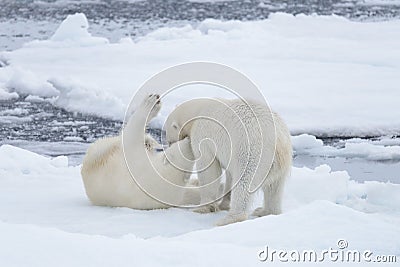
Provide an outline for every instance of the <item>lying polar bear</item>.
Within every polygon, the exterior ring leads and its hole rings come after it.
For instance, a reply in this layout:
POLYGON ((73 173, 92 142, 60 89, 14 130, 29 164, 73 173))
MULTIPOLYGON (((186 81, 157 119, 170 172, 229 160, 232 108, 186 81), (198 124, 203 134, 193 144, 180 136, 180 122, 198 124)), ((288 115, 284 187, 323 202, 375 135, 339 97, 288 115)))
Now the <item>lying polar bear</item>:
POLYGON ((218 226, 246 220, 252 192, 257 189, 255 185, 261 185, 264 193, 264 205, 254 211, 253 215, 260 216, 271 214, 280 214, 281 208, 282 192, 285 180, 291 170, 292 156, 292 148, 289 130, 283 121, 277 114, 270 111, 267 106, 251 101, 236 100, 208 99, 203 98, 188 101, 178 106, 169 116, 165 125, 167 141, 171 143, 190 137, 192 150, 196 159, 196 166, 199 171, 198 178, 201 189, 201 202, 204 206, 196 211, 201 212, 209 212, 226 208, 230 202, 230 209, 228 215, 217 222, 218 226), (226 183, 225 197, 217 192, 223 168, 225 169, 226 183), (231 200, 228 199, 232 182, 234 186, 231 192, 231 200), (223 198, 219 206, 217 200, 223 198))
MULTIPOLYGON (((156 116, 160 109, 161 104, 159 95, 149 95, 130 118, 123 131, 119 136, 100 139, 90 146, 84 158, 81 172, 87 196, 94 205, 121 207, 127 207, 135 209, 154 209, 170 207, 167 203, 160 202, 146 193, 142 189, 150 185, 156 198, 164 193, 165 189, 157 184, 145 184, 149 181, 156 181, 159 176, 169 182, 179 186, 184 186, 191 174, 182 170, 192 170, 194 162, 189 139, 187 138, 174 144, 161 153, 157 150, 162 146, 149 135, 144 134, 146 123, 156 116), (133 155, 135 171, 141 183, 140 187, 132 178, 125 161, 124 150, 126 155, 133 155), (179 169, 171 161, 180 163, 179 169), (123 147, 123 134, 125 137, 123 147)), ((199 203, 199 192, 194 189, 187 188, 183 195, 181 190, 178 194, 171 194, 175 198, 170 201, 177 205, 194 205, 199 203)))

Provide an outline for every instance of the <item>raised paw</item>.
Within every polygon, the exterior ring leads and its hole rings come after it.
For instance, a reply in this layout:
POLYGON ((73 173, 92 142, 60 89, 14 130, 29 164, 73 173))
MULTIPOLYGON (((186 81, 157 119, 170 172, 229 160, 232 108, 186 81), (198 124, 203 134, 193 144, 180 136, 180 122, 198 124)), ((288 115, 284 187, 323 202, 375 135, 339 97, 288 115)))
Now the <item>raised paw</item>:
POLYGON ((241 213, 239 214, 229 214, 223 218, 217 221, 216 226, 222 226, 238 222, 244 221, 247 219, 247 215, 245 213, 241 213))
POLYGON ((160 95, 156 94, 150 94, 150 95, 146 97, 143 101, 141 105, 142 110, 148 115, 148 121, 149 121, 155 117, 156 117, 161 108, 161 104, 160 95))
POLYGON ((215 212, 219 211, 218 205, 214 203, 211 204, 209 204, 195 209, 192 211, 199 213, 208 213, 215 212))

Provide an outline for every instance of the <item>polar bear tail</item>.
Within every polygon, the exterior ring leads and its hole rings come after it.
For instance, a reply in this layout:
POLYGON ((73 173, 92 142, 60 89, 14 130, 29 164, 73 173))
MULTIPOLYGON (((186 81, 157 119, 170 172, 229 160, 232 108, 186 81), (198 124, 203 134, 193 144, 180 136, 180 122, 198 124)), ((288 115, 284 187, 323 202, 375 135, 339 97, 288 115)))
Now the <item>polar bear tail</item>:
POLYGON ((82 169, 81 171, 82 175, 91 171, 92 170, 96 169, 100 166, 105 164, 110 157, 112 155, 121 149, 121 138, 118 136, 116 137, 99 139, 94 143, 90 146, 83 160, 82 169))

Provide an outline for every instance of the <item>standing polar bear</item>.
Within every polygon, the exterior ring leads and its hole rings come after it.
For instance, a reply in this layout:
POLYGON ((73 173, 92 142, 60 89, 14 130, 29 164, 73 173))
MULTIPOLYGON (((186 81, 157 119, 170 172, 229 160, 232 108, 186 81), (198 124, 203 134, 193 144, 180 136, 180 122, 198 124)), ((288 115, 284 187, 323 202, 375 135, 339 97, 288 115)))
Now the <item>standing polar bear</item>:
POLYGON ((289 175, 292 161, 292 149, 289 130, 281 118, 275 113, 270 111, 267 106, 253 101, 217 99, 204 99, 191 100, 179 105, 168 117, 165 126, 167 140, 170 144, 190 136, 192 149, 196 160, 196 164, 200 186, 201 203, 203 207, 199 208, 197 212, 209 212, 221 209, 229 209, 230 201, 230 209, 228 215, 217 222, 217 226, 247 220, 247 212, 252 194, 260 185, 264 193, 263 207, 257 208, 252 214, 256 216, 263 216, 271 214, 279 214, 281 210, 281 201, 285 178, 289 175), (226 190, 221 194, 217 193, 223 168, 225 170, 226 182, 225 186, 226 190), (219 206, 216 200, 222 199, 219 206))
MULTIPOLYGON (((157 151, 160 144, 149 135, 144 134, 146 123, 156 116, 161 106, 159 95, 149 95, 142 103, 128 121, 120 136, 100 139, 90 146, 84 158, 81 172, 87 196, 93 204, 120 207, 127 207, 135 209, 153 209, 170 207, 169 203, 161 202, 156 198, 163 198, 165 189, 157 183, 163 179, 172 184, 184 186, 189 178, 191 173, 183 171, 193 169, 194 162, 189 139, 187 138, 174 144, 162 152, 157 151), (149 187, 153 189, 150 197, 147 191, 149 187), (135 160, 134 164, 129 164, 131 160, 135 160), (135 177, 135 182, 132 178, 131 172, 135 177), (136 183, 140 180, 140 185, 136 183)), ((172 205, 193 205, 199 202, 199 193, 194 189, 188 188, 184 191, 172 192, 164 199, 168 199, 172 205)))

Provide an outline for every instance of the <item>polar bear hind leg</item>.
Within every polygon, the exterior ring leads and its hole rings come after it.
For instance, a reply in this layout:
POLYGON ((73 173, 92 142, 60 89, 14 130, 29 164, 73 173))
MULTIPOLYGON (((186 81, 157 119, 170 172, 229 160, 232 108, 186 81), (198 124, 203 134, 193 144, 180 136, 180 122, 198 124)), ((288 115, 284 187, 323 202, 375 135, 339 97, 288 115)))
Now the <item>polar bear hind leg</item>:
POLYGON ((277 215, 281 213, 281 203, 284 184, 285 177, 280 178, 282 179, 276 179, 274 183, 263 185, 264 201, 263 206, 256 209, 253 211, 252 216, 260 217, 268 215, 277 215))
POLYGON ((247 220, 248 216, 247 213, 248 207, 251 202, 251 195, 248 189, 249 185, 249 180, 250 182, 253 174, 249 172, 245 174, 244 173, 242 179, 240 179, 232 190, 231 195, 232 200, 230 204, 231 207, 228 214, 223 218, 217 221, 216 225, 221 226, 229 224, 243 221, 247 220))
POLYGON ((225 171, 226 180, 225 183, 223 191, 224 190, 223 195, 224 193, 224 195, 220 204, 219 205, 219 210, 229 210, 230 208, 231 196, 232 178, 232 177, 230 173, 231 172, 225 171))

